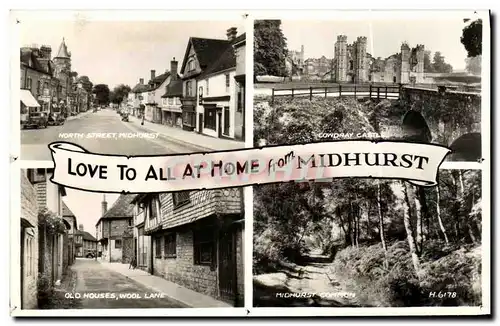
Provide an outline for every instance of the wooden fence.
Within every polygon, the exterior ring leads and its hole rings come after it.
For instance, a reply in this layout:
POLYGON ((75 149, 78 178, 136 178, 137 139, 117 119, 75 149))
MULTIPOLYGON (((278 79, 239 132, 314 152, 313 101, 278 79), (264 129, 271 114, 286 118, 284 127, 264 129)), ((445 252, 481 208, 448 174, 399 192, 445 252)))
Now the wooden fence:
POLYGON ((388 99, 399 99, 400 87, 399 85, 342 85, 341 84, 334 86, 320 86, 300 87, 284 89, 280 89, 272 88, 271 106, 274 102, 274 98, 277 97, 291 96, 292 98, 297 97, 308 97, 312 101, 313 96, 330 97, 344 97, 365 98, 388 99))

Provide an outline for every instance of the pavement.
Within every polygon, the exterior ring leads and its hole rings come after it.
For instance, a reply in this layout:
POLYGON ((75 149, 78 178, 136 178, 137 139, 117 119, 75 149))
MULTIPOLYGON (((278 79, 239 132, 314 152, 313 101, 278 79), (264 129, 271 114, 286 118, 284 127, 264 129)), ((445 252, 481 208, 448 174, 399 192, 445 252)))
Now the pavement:
POLYGON ((20 160, 52 160, 48 144, 58 141, 66 141, 76 144, 93 153, 125 155, 160 155, 231 149, 238 148, 244 148, 244 143, 240 142, 215 138, 186 131, 180 129, 147 122, 142 127, 138 118, 132 117, 129 122, 122 121, 120 116, 113 110, 108 108, 96 112, 88 111, 72 117, 61 126, 50 126, 45 129, 21 129, 21 145, 20 160), (100 135, 96 133, 104 134, 107 138, 100 135))
POLYGON ((115 263, 111 263, 99 261, 102 267, 119 274, 148 288, 155 292, 166 294, 170 300, 174 301, 180 305, 187 307, 202 308, 215 308, 232 307, 231 305, 195 291, 189 289, 167 280, 161 277, 152 275, 140 269, 129 269, 129 264, 115 263))
POLYGON ((182 304, 177 301, 170 298, 167 294, 157 290, 152 290, 151 287, 146 286, 135 280, 111 269, 106 267, 94 259, 81 258, 77 258, 74 264, 70 267, 76 274, 76 287, 68 295, 67 301, 73 300, 71 296, 76 297, 78 304, 78 308, 87 309, 140 308, 183 308, 187 306, 182 304))
POLYGON ((159 133, 162 138, 167 140, 181 143, 185 143, 190 146, 194 146, 198 147, 200 151, 230 150, 237 149, 241 149, 245 147, 245 142, 226 139, 222 139, 200 134, 195 132, 183 130, 184 129, 153 123, 148 121, 144 121, 144 125, 141 125, 142 119, 130 115, 129 119, 138 125, 137 127, 146 131, 159 133))

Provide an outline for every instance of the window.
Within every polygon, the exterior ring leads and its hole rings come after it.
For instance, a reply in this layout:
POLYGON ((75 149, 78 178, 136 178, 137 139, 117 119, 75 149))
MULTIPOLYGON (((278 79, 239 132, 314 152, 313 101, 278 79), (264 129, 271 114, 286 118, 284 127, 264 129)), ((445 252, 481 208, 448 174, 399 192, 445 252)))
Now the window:
POLYGON ((175 104, 177 105, 181 105, 181 101, 180 98, 176 97, 175 100, 175 104))
POLYGON ((209 79, 206 79, 206 94, 208 97, 209 93, 209 79))
POLYGON ((122 243, 121 239, 116 239, 115 242, 115 249, 119 249, 122 248, 122 243))
POLYGON ((129 219, 128 221, 128 225, 131 226, 132 226, 132 219, 129 219))
POLYGON ((173 198, 174 208, 177 208, 186 204, 190 202, 190 192, 188 191, 179 191, 181 192, 176 192, 172 193, 173 198))
POLYGON ((151 198, 151 199, 148 204, 149 210, 148 214, 150 219, 157 218, 158 215, 156 202, 156 198, 151 198))
POLYGON ((215 262, 215 246, 214 235, 211 229, 204 228, 202 229, 193 231, 193 237, 194 265, 208 265, 212 266, 215 262))
POLYGON ((156 237, 155 240, 155 258, 161 258, 162 253, 161 250, 161 237, 156 237))
POLYGON ((168 258, 175 258, 176 256, 176 233, 173 233, 165 235, 164 245, 165 257, 168 258))
POLYGON ((216 130, 216 107, 205 107, 204 118, 204 127, 209 129, 216 130))
POLYGON ((186 95, 187 97, 191 97, 195 96, 194 91, 193 85, 193 81, 187 81, 186 84, 186 95))
POLYGON ((188 72, 195 70, 195 63, 194 59, 190 58, 192 59, 189 59, 187 66, 188 66, 188 72))
POLYGON ((168 98, 168 103, 169 105, 173 105, 174 103, 174 99, 172 98, 168 98))
POLYGON ((244 94, 241 88, 240 88, 237 94, 237 112, 242 112, 243 109, 245 105, 245 101, 244 94))
POLYGON ((37 84, 37 88, 36 92, 37 96, 39 96, 41 92, 41 81, 38 81, 37 84))
POLYGON ((229 74, 225 74, 225 80, 226 88, 226 92, 228 92, 230 87, 230 76, 229 74))
POLYGON ((194 127, 195 125, 195 113, 193 112, 183 112, 183 124, 189 126, 194 127))

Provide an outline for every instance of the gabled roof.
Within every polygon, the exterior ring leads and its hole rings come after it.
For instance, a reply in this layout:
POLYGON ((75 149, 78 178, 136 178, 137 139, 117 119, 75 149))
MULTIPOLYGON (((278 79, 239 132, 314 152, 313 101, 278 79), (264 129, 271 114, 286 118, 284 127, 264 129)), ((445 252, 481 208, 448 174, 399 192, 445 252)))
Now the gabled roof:
POLYGON ((112 207, 100 218, 103 219, 116 219, 133 217, 133 211, 134 205, 130 203, 135 197, 135 195, 127 194, 122 194, 116 201, 112 207))
POLYGON ((152 79, 148 82, 149 88, 149 90, 154 90, 160 87, 163 82, 170 76, 170 72, 168 71, 156 77, 153 79, 152 79))
POLYGON ((236 59, 232 45, 228 44, 225 50, 215 62, 209 66, 201 73, 200 78, 204 77, 204 76, 236 67, 236 59))
POLYGON ((179 97, 183 95, 183 84, 182 80, 178 79, 173 81, 172 81, 167 85, 165 94, 161 96, 163 97, 161 98, 175 97, 179 97))
POLYGON ((62 205, 62 213, 63 217, 75 217, 74 213, 70 210, 64 202, 63 200, 62 205))
POLYGON ((64 37, 61 43, 57 54, 54 58, 68 58, 68 60, 71 56, 70 53, 69 53, 66 45, 65 42, 64 37))
POLYGON ((199 38, 195 37, 190 37, 185 53, 185 54, 180 72, 184 71, 188 56, 191 45, 192 46, 198 60, 198 63, 203 71, 207 66, 216 61, 225 50, 230 43, 228 40, 218 39, 199 38))
POLYGON ((24 47, 20 49, 20 60, 21 64, 23 64, 37 71, 47 74, 49 74, 49 71, 45 69, 41 62, 33 52, 33 49, 28 47, 24 47), (30 63, 31 60, 31 65, 30 63))
POLYGON ((77 234, 82 235, 83 240, 91 241, 96 242, 97 242, 97 239, 89 233, 86 231, 84 231, 78 230, 77 234))

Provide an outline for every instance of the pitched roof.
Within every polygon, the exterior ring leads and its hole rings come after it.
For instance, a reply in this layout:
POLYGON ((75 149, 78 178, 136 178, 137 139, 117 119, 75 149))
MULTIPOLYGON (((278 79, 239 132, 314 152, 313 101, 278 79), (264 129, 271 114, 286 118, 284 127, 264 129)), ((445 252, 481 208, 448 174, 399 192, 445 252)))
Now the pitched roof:
POLYGON ((91 241, 96 242, 97 242, 97 239, 89 233, 86 231, 84 231, 78 230, 78 234, 81 235, 82 235, 83 240, 91 241))
POLYGON ((163 82, 170 76, 170 72, 168 71, 166 71, 166 72, 158 76, 157 76, 153 79, 152 79, 148 82, 149 88, 149 90, 154 90, 160 87, 163 82))
POLYGON ((162 98, 174 97, 178 97, 183 95, 183 85, 182 80, 178 79, 173 81, 172 81, 167 85, 165 94, 161 96, 163 97, 162 98))
POLYGON ((198 63, 203 71, 207 66, 216 61, 225 50, 230 43, 228 40, 218 39, 199 38, 195 37, 190 37, 181 68, 181 73, 184 69, 186 64, 190 46, 192 46, 198 60, 198 63))
POLYGON ((105 219, 115 219, 133 217, 133 211, 134 205, 130 203, 132 202, 136 195, 126 194, 122 194, 116 201, 112 207, 100 218, 105 219))
POLYGON ((65 216, 72 217, 70 216, 75 217, 74 213, 70 210, 64 202, 63 200, 62 205, 62 215, 65 216))
POLYGON ((136 93, 141 93, 149 90, 149 85, 143 84, 138 83, 131 91, 131 92, 136 93))
POLYGON ((33 53, 33 49, 28 47, 24 47, 20 49, 20 59, 21 63, 37 71, 49 74, 35 54, 33 53))
POLYGON ((246 40, 246 33, 244 33, 234 39, 232 42, 232 44, 236 47, 237 44, 238 46, 238 47, 244 44, 245 44, 246 40))
POLYGON ((70 58, 71 55, 70 54, 68 51, 67 46, 66 46, 64 38, 63 38, 62 42, 60 46, 57 55, 56 54, 55 58, 70 58))
POLYGON ((236 67, 236 59, 232 45, 228 45, 225 50, 215 62, 208 67, 201 73, 200 78, 201 78, 207 75, 226 70, 231 68, 236 67))

